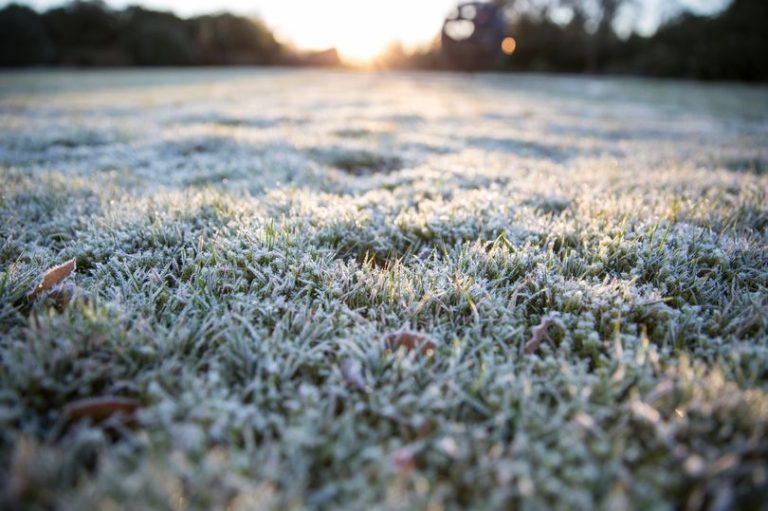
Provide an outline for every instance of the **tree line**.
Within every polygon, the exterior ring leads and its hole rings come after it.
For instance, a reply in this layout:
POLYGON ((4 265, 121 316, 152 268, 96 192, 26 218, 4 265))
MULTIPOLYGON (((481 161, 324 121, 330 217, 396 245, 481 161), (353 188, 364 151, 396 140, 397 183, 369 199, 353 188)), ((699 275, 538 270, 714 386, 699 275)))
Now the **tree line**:
MULTIPOLYGON (((500 58, 495 69, 500 71, 587 72, 714 80, 768 81, 768 0, 732 0, 726 8, 715 15, 705 16, 682 10, 662 23, 653 35, 643 36, 636 33, 622 36, 616 30, 617 23, 622 15, 638 15, 642 5, 636 0, 499 0, 498 4, 505 8, 509 22, 508 33, 516 39, 515 53, 500 58)), ((429 46, 409 52, 396 43, 377 61, 383 68, 440 69, 446 65, 440 57, 439 43, 435 42, 429 46)))
POLYGON ((571 71, 596 71, 637 74, 651 76, 758 81, 768 79, 768 0, 734 0, 721 12, 713 16, 703 16, 684 11, 665 21, 651 37, 633 34, 627 38, 620 38, 613 27, 621 7, 627 4, 627 0, 599 0, 597 13, 603 11, 596 21, 580 6, 585 3, 569 0, 574 9, 570 22, 561 25, 552 21, 550 17, 525 15, 519 17, 512 28, 520 40, 519 51, 504 63, 510 69, 551 69, 571 71))
MULTIPOLYGON (((610 73, 702 79, 768 81, 768 0, 734 0, 717 15, 703 16, 684 11, 665 21, 652 36, 617 34, 617 21, 627 8, 638 8, 637 0, 495 0, 505 11, 509 21, 508 32, 518 41, 514 54, 500 58, 493 70, 610 73)), ((261 20, 224 13, 182 19, 171 13, 155 11, 136 6, 115 11, 99 0, 76 0, 40 13, 25 6, 12 4, 0 10, 0 66, 63 66, 310 65, 339 66, 341 62, 335 51, 305 54, 281 44, 261 20)), ((378 67, 414 69, 445 69, 450 66, 441 56, 439 43, 409 52, 396 43, 377 60, 378 67)))
POLYGON ((41 13, 22 5, 12 4, 0 10, 0 66, 64 65, 71 66, 138 66, 233 65, 268 65, 282 63, 286 59, 285 50, 272 33, 261 21, 225 13, 182 19, 169 12, 160 12, 134 6, 121 10, 113 10, 100 1, 74 1, 41 13))

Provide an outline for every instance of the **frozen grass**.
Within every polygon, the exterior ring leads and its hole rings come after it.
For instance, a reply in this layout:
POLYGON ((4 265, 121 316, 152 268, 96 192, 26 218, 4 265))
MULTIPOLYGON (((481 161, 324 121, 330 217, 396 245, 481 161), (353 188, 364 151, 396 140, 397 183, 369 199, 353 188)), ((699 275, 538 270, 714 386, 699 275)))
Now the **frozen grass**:
POLYGON ((0 74, 0 398, 0 507, 34 509, 595 509, 759 508, 768 498, 768 93, 756 88, 522 76, 379 75, 268 71, 142 72, 0 74), (65 407, 80 398, 121 395, 141 402, 135 423, 62 423, 65 407), (30 303, 25 297, 45 269, 75 257, 75 297, 62 311, 45 299, 30 303), (438 343, 433 353, 388 351, 387 333, 406 329, 429 335, 438 343), (538 349, 524 349, 544 319, 549 325, 538 349))

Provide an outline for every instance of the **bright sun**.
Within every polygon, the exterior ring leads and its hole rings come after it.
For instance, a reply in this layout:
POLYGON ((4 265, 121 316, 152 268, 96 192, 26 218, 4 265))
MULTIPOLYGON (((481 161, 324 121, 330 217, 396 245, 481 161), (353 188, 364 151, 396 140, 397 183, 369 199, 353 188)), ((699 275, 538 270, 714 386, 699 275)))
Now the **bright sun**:
POLYGON ((390 42, 397 37, 378 34, 372 31, 366 31, 364 27, 339 27, 340 29, 334 34, 332 46, 336 47, 342 58, 353 63, 364 63, 371 60, 381 53, 390 42))
POLYGON ((399 41, 408 46, 426 43, 439 33, 443 18, 455 4, 457 0, 421 0, 417 3, 410 0, 390 0, 386 2, 366 2, 358 0, 327 0, 323 2, 302 2, 299 10, 296 0, 276 3, 269 13, 269 20, 279 34, 299 48, 312 49, 324 49, 335 47, 344 59, 353 63, 364 64, 380 54, 392 41, 399 41), (294 9, 288 9, 293 4, 294 9))

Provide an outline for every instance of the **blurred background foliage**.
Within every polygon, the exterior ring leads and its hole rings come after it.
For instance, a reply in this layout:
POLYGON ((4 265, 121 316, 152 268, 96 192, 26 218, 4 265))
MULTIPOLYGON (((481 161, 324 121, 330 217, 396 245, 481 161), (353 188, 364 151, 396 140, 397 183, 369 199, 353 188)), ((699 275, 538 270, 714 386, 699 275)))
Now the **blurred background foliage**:
POLYGON ((664 21, 652 36, 644 36, 634 33, 619 36, 615 27, 620 16, 638 8, 638 2, 631 0, 555 0, 529 3, 527 9, 512 10, 510 32, 519 42, 516 52, 503 63, 505 68, 522 70, 626 73, 653 76, 756 81, 768 79, 768 0, 734 0, 721 12, 712 16, 699 16, 680 9, 676 15, 664 21), (554 13, 571 17, 565 24, 554 21, 554 13))
POLYGON ((281 63, 283 49, 268 28, 261 21, 223 13, 182 19, 171 13, 154 11, 135 6, 120 10, 112 10, 101 1, 75 1, 40 13, 24 6, 12 4, 0 10, 0 63, 4 66, 58 65, 77 66, 117 66, 140 65, 144 66, 225 65, 267 65, 281 63))
MULTIPOLYGON (((654 34, 648 36, 616 29, 621 18, 639 7, 639 0, 496 0, 508 19, 508 32, 517 42, 514 54, 501 56, 490 69, 499 71, 584 72, 718 80, 768 81, 768 0, 734 0, 721 12, 709 16, 697 15, 680 8, 662 23, 654 34)), ((339 66, 344 65, 335 50, 303 52, 280 43, 261 20, 224 13, 182 19, 171 13, 154 11, 134 6, 121 10, 112 9, 102 2, 77 0, 41 13, 14 3, 0 10, 0 66, 38 66, 42 65, 91 66, 284 65, 310 65, 339 66)), ((437 36, 434 42, 422 48, 408 49, 395 42, 374 61, 374 67, 392 69, 447 69, 452 65, 442 56, 437 36)))

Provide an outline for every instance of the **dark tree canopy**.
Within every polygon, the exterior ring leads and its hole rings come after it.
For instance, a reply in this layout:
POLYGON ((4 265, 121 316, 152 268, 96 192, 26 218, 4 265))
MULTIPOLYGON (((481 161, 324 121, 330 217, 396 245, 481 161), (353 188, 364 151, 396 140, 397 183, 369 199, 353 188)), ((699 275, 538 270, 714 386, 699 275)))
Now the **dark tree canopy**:
POLYGON ((517 51, 503 65, 509 69, 532 70, 608 72, 628 73, 654 76, 755 81, 768 81, 768 31, 765 24, 768 19, 768 2, 764 0, 733 0, 723 12, 712 16, 700 16, 684 12, 662 24, 654 35, 646 38, 635 34, 623 40, 616 32, 615 24, 622 9, 640 6, 635 0, 509 0, 505 2, 510 13, 509 31, 518 40, 517 51), (570 21, 558 23, 552 13, 557 9, 570 10, 570 21))
POLYGON ((691 78, 760 81, 768 81, 768 2, 764 0, 734 0, 727 10, 717 17, 703 17, 686 13, 662 26, 654 37, 637 43, 638 49, 635 54, 637 70, 644 73, 659 76, 682 76, 691 78))
POLYGON ((283 49, 268 28, 260 21, 226 13, 183 19, 169 12, 160 12, 134 6, 121 10, 113 10, 101 1, 87 1, 77 0, 49 10, 41 14, 23 6, 12 4, 0 10, 0 66, 65 65, 85 66, 92 65, 112 66, 135 65, 261 65, 279 63, 283 49))
POLYGON ((37 65, 49 63, 53 61, 55 57, 54 42, 41 16, 33 10, 23 6, 11 4, 0 11, 0 65, 7 66, 14 66, 37 65))

